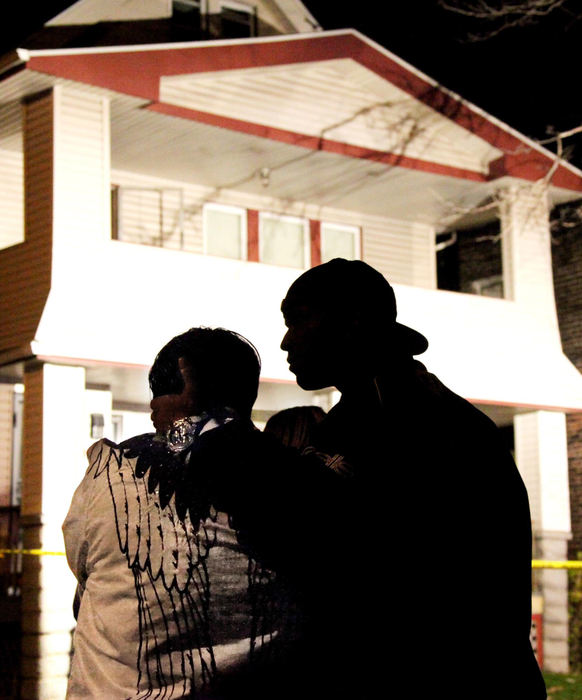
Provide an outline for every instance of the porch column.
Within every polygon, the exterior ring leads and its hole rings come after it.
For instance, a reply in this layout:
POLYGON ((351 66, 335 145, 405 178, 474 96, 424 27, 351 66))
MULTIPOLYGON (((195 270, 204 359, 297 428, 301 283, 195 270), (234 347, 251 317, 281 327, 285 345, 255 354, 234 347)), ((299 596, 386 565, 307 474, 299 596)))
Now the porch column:
MULTIPOLYGON (((534 534, 534 557, 539 559, 556 560, 567 560, 567 544, 571 536, 570 522, 566 420, 564 412, 536 411, 514 417, 516 462, 528 489, 534 534)), ((544 669, 555 672, 568 672, 568 575, 566 570, 542 569, 535 572, 536 587, 543 597, 543 637, 544 669)))
MULTIPOLYGON (((560 344, 554 294, 552 267, 551 244, 547 190, 544 183, 537 182, 533 184, 512 184, 499 190, 504 286, 506 297, 521 305, 524 311, 530 310, 555 328, 555 342, 560 344)), ((547 335, 547 326, 538 323, 547 335)))
MULTIPOLYGON (((24 381, 25 387, 22 470, 22 501, 21 508, 24 548, 61 552, 64 548, 61 526, 74 490, 80 479, 79 474, 85 461, 84 452, 86 445, 85 372, 83 368, 30 362, 25 369, 24 381)), ((64 556, 23 556, 22 593, 22 639, 21 700, 60 700, 64 698, 70 661, 71 632, 74 627, 72 608, 75 583, 64 556)))

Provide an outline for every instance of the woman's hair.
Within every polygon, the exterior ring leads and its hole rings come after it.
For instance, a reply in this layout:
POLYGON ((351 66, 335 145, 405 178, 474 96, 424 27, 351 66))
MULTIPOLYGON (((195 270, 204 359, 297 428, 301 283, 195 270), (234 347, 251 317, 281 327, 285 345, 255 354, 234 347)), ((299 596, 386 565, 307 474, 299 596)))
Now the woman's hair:
POLYGON ((282 444, 301 449, 311 444, 312 433, 316 425, 322 421, 326 414, 319 406, 302 406, 285 409, 271 416, 267 421, 265 425, 264 432, 272 434, 279 439, 282 444))
POLYGON ((211 405, 205 406, 205 410, 227 406, 237 410, 244 418, 249 416, 257 395, 261 364, 259 355, 252 343, 238 333, 221 328, 195 327, 173 338, 160 350, 149 372, 149 384, 154 397, 169 394, 180 394, 185 386, 179 367, 179 358, 183 358, 188 366, 192 368, 196 383, 196 387, 211 405))

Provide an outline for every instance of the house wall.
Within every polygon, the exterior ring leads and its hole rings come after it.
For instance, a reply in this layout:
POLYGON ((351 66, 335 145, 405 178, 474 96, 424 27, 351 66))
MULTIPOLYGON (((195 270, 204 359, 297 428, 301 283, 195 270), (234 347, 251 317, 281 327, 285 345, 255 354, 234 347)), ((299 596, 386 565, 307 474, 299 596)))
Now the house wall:
MULTIPOLYGON (((34 340, 34 351, 42 355, 147 365, 163 341, 189 324, 219 324, 232 327, 256 341, 264 358, 266 378, 291 380, 283 354, 277 349, 283 329, 277 303, 300 270, 199 255, 203 248, 201 228, 202 203, 209 201, 361 227, 363 257, 396 285, 400 319, 424 331, 432 344, 425 357, 429 367, 460 393, 474 400, 541 405, 566 405, 576 394, 574 371, 561 357, 552 290, 547 229, 543 206, 537 211, 532 193, 508 183, 503 212, 504 275, 510 301, 436 291, 434 235, 431 227, 346 211, 224 190, 217 192, 190 183, 147 177, 116 168, 110 173, 108 100, 76 88, 60 87, 53 94, 30 104, 30 111, 38 110, 43 100, 55 100, 55 129, 51 129, 53 111, 38 127, 26 153, 32 168, 36 151, 42 146, 51 159, 53 132, 56 163, 54 171, 55 195, 44 203, 44 239, 37 224, 43 209, 32 207, 35 196, 51 183, 33 180, 43 174, 31 169, 29 235, 37 235, 33 261, 15 263, 12 268, 23 274, 41 258, 42 246, 54 236, 51 291, 39 325, 27 327, 26 340, 34 340), (110 240, 110 182, 124 186, 182 188, 185 196, 185 245, 187 252, 110 240), (184 319, 183 304, 188 298, 188 320, 184 319), (128 339, 121 345, 115 341, 121 332, 128 339), (485 365, 491 368, 489 375, 477 370, 485 365), (151 313, 156 313, 155 329, 151 323, 151 313), (561 392, 562 404, 554 397, 561 392)), ((27 302, 18 313, 22 288, 13 284, 10 311, 20 318, 31 309, 27 302)), ((26 244, 0 252, 4 256, 26 250, 26 244)), ((10 348, 10 337, 0 347, 10 348)))
MULTIPOLYGON (((539 343, 548 338, 554 347, 559 347, 558 321, 553 283, 549 218, 546 186, 542 181, 530 185, 510 184, 504 188, 500 210, 504 285, 507 297, 516 303, 526 316, 543 319, 538 327, 539 335, 534 335, 524 347, 526 357, 532 355, 539 343)), ((569 501, 566 420, 564 412, 535 411, 514 417, 517 464, 523 474, 530 498, 535 528, 535 545, 537 557, 550 560, 565 560, 571 532, 569 501)), ((566 570, 542 570, 537 578, 544 601, 544 624, 543 628, 544 666, 548 671, 565 672, 569 670, 568 647, 568 579, 566 570)), ((545 366, 533 364, 529 369, 531 383, 537 383, 546 370, 545 366)))
POLYGON ((23 175, 23 150, 14 150, 0 149, 0 178, 2 182, 2 188, 0 188, 0 210, 2 214, 0 221, 0 250, 24 241, 24 198, 23 175))
MULTIPOLYGON (((25 388, 23 454, 23 480, 21 514, 24 548, 57 552, 63 550, 61 526, 84 463, 85 411, 85 374, 83 368, 32 363, 27 366, 24 380, 25 388)), ((22 589, 22 637, 21 700, 61 700, 65 694, 70 660, 71 634, 74 624, 72 609, 75 581, 68 570, 65 558, 61 556, 23 556, 22 589)))
MULTIPOLYGON (((581 229, 578 225, 569 227, 557 227, 554 236, 555 240, 552 248, 553 270, 555 285, 555 291, 560 331, 564 352, 580 371, 582 371, 582 277, 580 273, 582 269, 582 242, 581 229)), ((577 559, 582 550, 582 413, 572 413, 567 416, 570 490, 572 509, 572 538, 569 544, 568 554, 570 559, 577 559)))
POLYGON ((121 2, 117 0, 80 0, 47 22, 47 26, 86 24, 96 23, 102 21, 124 21, 147 19, 153 19, 171 16, 171 0, 125 0, 121 2))
POLYGON ((21 192, 25 202, 25 241, 0 251, 0 269, 10 272, 0 275, 0 318, 9 319, 10 323, 3 323, 0 327, 0 349, 14 352, 18 357, 34 337, 50 289, 51 277, 52 252, 53 122, 54 112, 53 94, 43 93, 25 102, 23 117, 24 147, 24 167, 26 174, 26 184, 21 192))
MULTIPOLYGON (((107 21, 129 21, 168 18, 172 16, 172 0, 126 0, 121 3, 117 0, 81 0, 48 22, 46 26, 89 24, 107 21)), ((274 29, 281 33, 292 33, 298 31, 310 31, 314 28, 307 22, 305 16, 308 12, 302 13, 298 3, 278 3, 271 0, 253 0, 253 2, 238 0, 239 4, 247 5, 252 9, 257 8, 257 16, 262 26, 274 29), (278 5, 286 5, 284 12, 278 5)), ((207 0, 208 15, 220 13, 220 0, 207 0)))
POLYGON ((12 443, 13 437, 12 432, 13 410, 13 385, 0 383, 0 506, 6 506, 11 505, 12 471, 12 443))
MULTIPOLYGON (((219 192, 181 181, 151 177, 112 168, 111 182, 122 187, 166 188, 168 192, 168 236, 163 247, 179 250, 180 246, 177 212, 172 212, 172 200, 176 205, 178 200, 175 194, 173 200, 171 190, 180 189, 183 193, 184 218, 183 223, 183 249, 189 252, 203 253, 202 210, 204 203, 217 203, 262 211, 360 227, 362 232, 362 251, 364 259, 383 273, 392 283, 435 288, 435 273, 433 231, 432 227, 418 223, 412 223, 381 217, 368 216, 362 213, 338 209, 317 207, 304 202, 289 202, 267 197, 259 197, 240 192, 224 190, 219 192)), ((139 198, 137 194, 127 206, 134 209, 127 211, 135 222, 142 216, 144 227, 144 242, 148 242, 148 231, 156 228, 157 211, 139 211, 139 198)))
POLYGON ((504 286, 507 298, 517 301, 525 313, 534 314, 543 319, 544 333, 550 331, 555 342, 559 344, 559 338, 552 272, 548 202, 546 185, 542 181, 531 184, 510 184, 500 188, 499 193, 502 199, 500 210, 501 227, 503 232, 502 246, 504 286))

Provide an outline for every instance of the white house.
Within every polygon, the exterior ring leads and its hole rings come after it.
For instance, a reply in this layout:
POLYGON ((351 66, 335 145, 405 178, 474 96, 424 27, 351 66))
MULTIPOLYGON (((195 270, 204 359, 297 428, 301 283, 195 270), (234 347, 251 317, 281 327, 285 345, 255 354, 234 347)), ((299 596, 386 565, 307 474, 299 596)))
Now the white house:
MULTIPOLYGON (((73 490, 85 471, 85 448, 101 434, 118 440, 149 429, 147 371, 158 349, 172 336, 194 325, 225 326, 253 340, 264 362, 255 418, 258 424, 285 406, 309 403, 331 406, 334 392, 305 393, 296 386, 279 345, 284 329, 278 306, 288 286, 305 268, 339 255, 364 259, 382 272, 395 287, 401 321, 424 332, 431 344, 422 361, 450 387, 473 402, 512 435, 516 459, 529 491, 537 559, 565 559, 570 528, 565 413, 582 410, 582 377, 562 353, 553 292, 548 207, 582 196, 582 173, 442 86, 355 30, 322 31, 299 0, 216 2, 81 0, 53 20, 32 43, 61 47, 20 49, 0 57, 0 170, 2 174, 0 236, 0 423, 7 426, 15 409, 16 427, 0 436, 0 496, 4 505, 19 504, 25 547, 62 552, 61 526, 73 490), (155 29, 174 12, 192 15, 207 28, 205 36, 247 34, 237 38, 78 47, 64 37, 87 37, 86 27, 119 32, 130 23, 155 29), (444 283, 442 264, 464 269, 457 292, 444 283), (486 240, 487 266, 469 252, 486 240)), ((69 659, 73 582, 62 556, 25 556, 22 585, 23 632, 22 697, 63 698, 69 659)), ((567 585, 564 571, 543 571, 535 576, 536 601, 543 601, 543 662, 548 670, 567 669, 567 585)), ((484 576, 497 576, 494 551, 482 553, 484 576)))

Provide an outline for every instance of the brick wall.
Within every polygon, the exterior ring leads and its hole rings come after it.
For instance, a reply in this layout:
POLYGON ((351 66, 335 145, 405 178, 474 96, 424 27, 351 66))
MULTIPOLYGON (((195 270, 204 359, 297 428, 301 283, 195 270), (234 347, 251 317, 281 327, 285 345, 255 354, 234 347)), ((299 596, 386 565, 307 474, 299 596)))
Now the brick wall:
POLYGON ((456 234, 456 242, 440 251, 437 255, 437 280, 438 288, 467 293, 478 293, 471 284, 475 281, 499 276, 500 280, 495 286, 481 292, 487 295, 503 296, 501 279, 502 271, 501 246, 499 234, 500 228, 499 220, 473 228, 437 236, 437 243, 446 241, 456 234))
MULTIPOLYGON (((571 361, 582 371, 582 224, 555 227, 552 254, 555 294, 561 338, 564 352, 571 361)), ((582 552, 582 414, 570 414, 567 418, 568 438, 569 472, 572 527, 573 537, 570 542, 568 555, 571 560, 577 558, 577 552, 582 552)), ((575 224, 571 217, 567 223, 575 224)))

